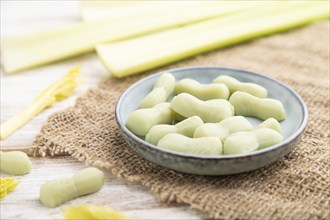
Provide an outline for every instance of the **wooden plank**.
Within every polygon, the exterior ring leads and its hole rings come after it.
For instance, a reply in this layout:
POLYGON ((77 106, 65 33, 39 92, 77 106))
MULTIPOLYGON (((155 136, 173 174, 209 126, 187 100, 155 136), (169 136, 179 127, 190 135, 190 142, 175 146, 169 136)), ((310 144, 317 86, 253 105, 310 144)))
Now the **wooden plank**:
MULTIPOLYGON (((39 191, 42 184, 54 178, 68 177, 87 166, 68 156, 66 157, 44 158, 32 158, 33 168, 30 174, 17 177, 21 182, 15 190, 10 193, 2 200, 0 205, 1 219, 49 219, 53 217, 61 218, 60 212, 66 207, 72 206, 78 204, 94 204, 108 206, 122 212, 135 219, 143 219, 150 218, 155 219, 159 218, 166 219, 201 219, 202 215, 194 210, 190 210, 187 206, 180 205, 170 206, 161 202, 150 192, 145 187, 131 183, 122 182, 108 172, 104 172, 105 176, 105 182, 103 187, 99 192, 78 198, 71 201, 56 208, 52 209, 43 206, 39 200, 39 191)), ((2 176, 8 176, 3 173, 2 176)))

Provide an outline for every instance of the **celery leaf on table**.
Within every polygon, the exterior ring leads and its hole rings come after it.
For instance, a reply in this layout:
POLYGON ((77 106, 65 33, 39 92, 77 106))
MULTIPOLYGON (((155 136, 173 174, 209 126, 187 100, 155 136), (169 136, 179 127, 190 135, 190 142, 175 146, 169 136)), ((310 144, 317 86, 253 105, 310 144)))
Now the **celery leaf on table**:
POLYGON ((0 139, 3 140, 9 136, 25 124, 36 115, 45 109, 51 106, 56 102, 64 99, 71 95, 76 87, 79 83, 77 77, 80 72, 80 66, 69 71, 68 73, 41 92, 33 101, 30 105, 26 107, 20 112, 1 125, 0 139))

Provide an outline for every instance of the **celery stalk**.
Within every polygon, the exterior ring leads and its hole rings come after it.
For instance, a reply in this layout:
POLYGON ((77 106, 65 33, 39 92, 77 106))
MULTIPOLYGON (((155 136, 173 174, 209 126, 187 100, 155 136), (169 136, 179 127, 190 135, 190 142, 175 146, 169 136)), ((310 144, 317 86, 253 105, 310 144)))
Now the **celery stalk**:
POLYGON ((81 15, 84 21, 92 21, 107 18, 117 19, 123 17, 131 16, 142 15, 151 11, 156 12, 162 12, 166 7, 166 10, 170 10, 174 8, 181 7, 194 7, 197 3, 197 6, 201 4, 205 4, 205 2, 195 1, 140 1, 142 0, 136 1, 97 1, 83 1, 79 4, 81 4, 81 15))
POLYGON ((242 42, 262 36, 272 34, 309 23, 317 20, 329 18, 329 3, 326 1, 296 1, 298 2, 288 1, 275 6, 262 9, 258 8, 220 18, 213 19, 179 28, 121 42, 109 44, 97 45, 97 52, 104 65, 108 68, 112 75, 119 78, 143 71, 204 52, 242 42))
POLYGON ((222 1, 215 2, 209 1, 197 1, 193 0, 177 1, 146 1, 140 0, 138 1, 81 1, 81 13, 83 20, 88 21, 93 21, 108 18, 117 19, 129 16, 140 16, 152 12, 158 15, 158 17, 160 13, 169 13, 173 14, 173 10, 177 11, 179 10, 183 11, 189 9, 189 10, 193 7, 208 7, 212 5, 221 5, 226 8, 229 5, 239 4, 241 6, 245 4, 258 4, 261 2, 251 1, 246 2, 222 1))
POLYGON ((222 3, 222 2, 215 1, 205 4, 204 2, 196 3, 197 7, 192 7, 187 10, 182 10, 182 8, 175 8, 170 11, 166 10, 154 12, 153 11, 137 16, 130 16, 119 19, 109 19, 84 23, 84 22, 58 29, 17 37, 2 39, 2 61, 4 69, 8 73, 16 72, 73 56, 83 53, 93 51, 97 43, 112 42, 122 40, 138 36, 144 34, 166 29, 166 28, 177 27, 188 23, 195 22, 240 11, 261 4, 266 3, 255 1, 222 3))
POLYGON ((52 84, 44 90, 38 95, 30 105, 25 108, 15 116, 11 118, 7 121, 2 124, 1 125, 0 139, 2 140, 8 137, 18 129, 24 125, 32 118, 46 108, 52 106, 56 102, 66 98, 72 94, 75 88, 78 84, 77 76, 79 75, 80 67, 78 67, 73 69, 57 81, 52 84))

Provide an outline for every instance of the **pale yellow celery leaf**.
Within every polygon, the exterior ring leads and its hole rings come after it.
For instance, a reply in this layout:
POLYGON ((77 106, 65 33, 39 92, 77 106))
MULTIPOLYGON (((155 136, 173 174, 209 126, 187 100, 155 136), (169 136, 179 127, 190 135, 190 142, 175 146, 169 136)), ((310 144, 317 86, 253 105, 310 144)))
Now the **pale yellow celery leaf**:
POLYGON ((96 44, 123 40, 166 29, 176 27, 195 22, 242 11, 260 4, 266 4, 262 1, 230 2, 225 4, 217 1, 207 2, 197 0, 196 7, 190 7, 189 10, 184 10, 180 7, 172 9, 170 12, 165 9, 160 12, 149 11, 140 16, 130 16, 119 19, 108 19, 91 22, 83 22, 66 27, 27 35, 18 37, 1 37, 1 55, 3 67, 7 73, 12 73, 53 62, 94 50, 96 44))
POLYGON ((81 204, 73 207, 66 208, 63 212, 63 214, 66 220, 81 220, 88 219, 101 220, 105 219, 110 220, 127 220, 132 219, 117 211, 104 206, 90 205, 81 204))
POLYGON ((13 177, 6 177, 4 178, 0 178, 0 199, 1 199, 6 196, 8 192, 12 191, 16 188, 19 183, 19 181, 15 181, 17 180, 13 177))
POLYGON ((1 190, 0 193, 0 200, 6 196, 7 195, 7 191, 5 190, 1 190))
POLYGON ((40 112, 54 104, 56 102, 66 98, 71 95, 78 84, 77 78, 80 72, 80 66, 71 70, 66 74, 58 80, 49 86, 40 93, 33 101, 30 105, 26 107, 20 112, 1 125, 0 139, 2 140, 8 137, 18 129, 24 125, 31 119, 40 112))
POLYGON ((113 76, 118 77, 122 77, 137 73, 160 66, 204 52, 246 41, 252 39, 286 30, 319 20, 329 18, 329 2, 325 1, 286 1, 277 3, 269 2, 269 7, 260 6, 242 12, 189 25, 179 28, 115 43, 98 45, 97 52, 101 60, 113 76))
POLYGON ((17 187, 20 182, 18 181, 14 181, 16 182, 13 182, 10 184, 8 186, 7 192, 11 192, 12 191, 17 187))

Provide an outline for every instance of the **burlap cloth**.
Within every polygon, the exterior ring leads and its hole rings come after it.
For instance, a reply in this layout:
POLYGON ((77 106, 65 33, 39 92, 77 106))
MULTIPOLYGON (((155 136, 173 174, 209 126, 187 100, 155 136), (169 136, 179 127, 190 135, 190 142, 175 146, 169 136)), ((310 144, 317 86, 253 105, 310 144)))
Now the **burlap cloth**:
POLYGON ((52 115, 44 125, 33 145, 32 150, 35 156, 57 155, 67 153, 81 161, 85 161, 89 165, 107 169, 121 179, 138 183, 147 187, 163 201, 185 203, 207 214, 210 218, 231 219, 330 219, 329 196, 329 134, 329 39, 329 21, 324 21, 303 28, 202 55, 140 75, 122 79, 109 78, 101 82, 98 88, 92 89, 83 96, 77 99, 75 106, 52 115), (252 172, 236 175, 215 177, 191 175, 168 170, 145 160, 128 147, 119 133, 115 121, 114 111, 116 102, 121 93, 134 82, 154 72, 171 68, 197 65, 221 66, 241 68, 266 74, 287 84, 297 91, 303 98, 309 108, 309 120, 308 125, 303 135, 295 145, 295 149, 283 158, 268 166, 252 172))

